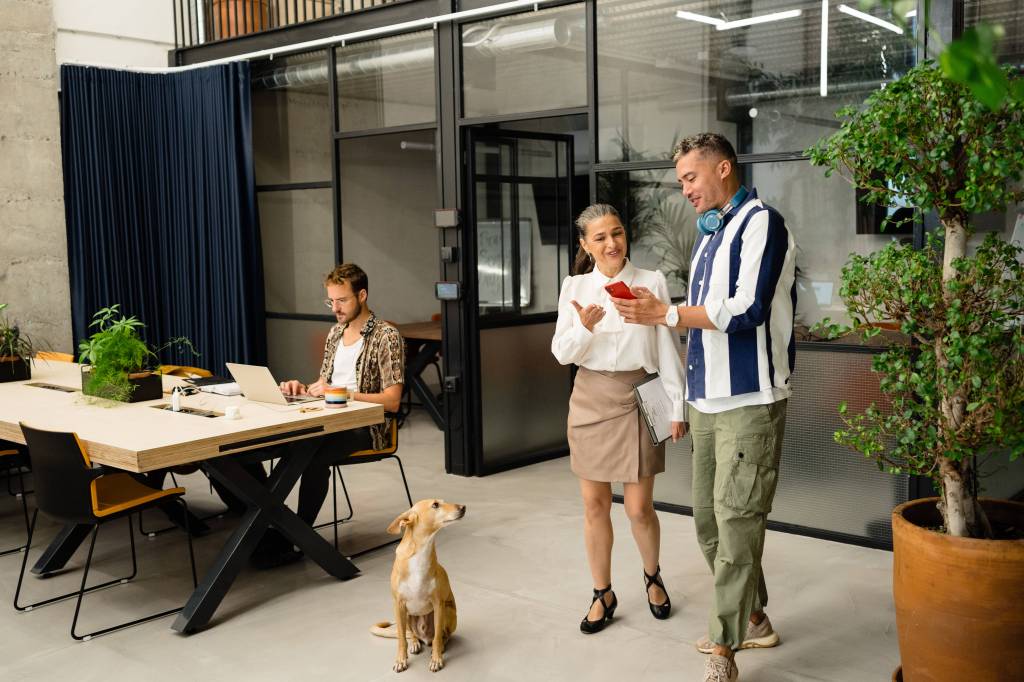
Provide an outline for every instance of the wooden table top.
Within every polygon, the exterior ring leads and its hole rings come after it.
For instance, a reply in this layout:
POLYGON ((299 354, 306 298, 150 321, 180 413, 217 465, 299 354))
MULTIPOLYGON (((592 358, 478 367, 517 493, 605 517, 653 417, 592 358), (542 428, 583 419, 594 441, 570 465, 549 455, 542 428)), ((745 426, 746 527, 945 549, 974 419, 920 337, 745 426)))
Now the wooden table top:
POLYGON ((396 327, 402 336, 407 339, 435 341, 442 341, 442 336, 441 321, 425 321, 405 324, 397 324, 396 327))
MULTIPOLYGON (((152 406, 169 404, 169 398, 130 404, 92 398, 82 394, 79 364, 36 360, 29 381, 0 383, 0 439, 24 443, 19 421, 41 429, 75 432, 84 443, 93 462, 135 472, 143 472, 240 452, 279 443, 381 423, 385 420, 383 407, 378 404, 350 401, 348 407, 326 409, 322 400, 287 407, 250 401, 241 396, 228 397, 205 393, 181 397, 182 407, 214 411, 222 414, 228 405, 239 405, 241 418, 236 420, 219 417, 211 418, 156 409, 152 406), (71 393, 29 385, 35 383, 46 383, 77 389, 71 393), (321 409, 301 413, 303 407, 321 409)), ((165 392, 184 380, 163 376, 165 392)))

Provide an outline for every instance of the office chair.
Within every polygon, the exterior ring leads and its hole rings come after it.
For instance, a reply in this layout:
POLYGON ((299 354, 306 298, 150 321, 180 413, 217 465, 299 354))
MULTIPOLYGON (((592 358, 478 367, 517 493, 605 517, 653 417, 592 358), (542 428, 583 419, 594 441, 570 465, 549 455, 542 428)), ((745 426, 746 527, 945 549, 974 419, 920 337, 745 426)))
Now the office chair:
MULTIPOLYGON (((345 458, 332 466, 332 496, 333 520, 315 526, 314 528, 333 527, 334 547, 338 549, 338 525, 351 519, 355 513, 341 471, 341 467, 382 461, 386 459, 394 459, 398 464, 409 507, 413 505, 403 465, 399 456, 395 454, 398 448, 398 414, 387 413, 386 417, 388 421, 389 435, 389 442, 381 449, 370 449, 358 451, 345 458), (338 519, 337 492, 337 485, 340 481, 349 512, 348 516, 343 519, 338 519)), ((398 542, 399 537, 351 555, 355 558, 398 542)))
POLYGON ((53 351, 37 351, 35 358, 41 360, 63 362, 74 362, 75 357, 71 354, 53 351))
MULTIPOLYGON (((84 593, 131 581, 137 573, 137 563, 131 514, 172 499, 183 506, 188 517, 187 505, 182 498, 185 493, 185 488, 155 489, 142 484, 125 472, 111 472, 101 467, 93 467, 87 452, 75 433, 47 431, 30 427, 22 423, 21 427, 33 459, 37 506, 28 529, 28 547, 31 542, 39 512, 61 523, 92 526, 91 540, 79 590, 26 605, 18 604, 29 553, 25 550, 14 599, 14 608, 19 611, 26 611, 76 596, 77 600, 71 627, 71 638, 80 641, 179 612, 180 607, 81 635, 76 630, 84 593), (104 523, 127 516, 132 560, 132 574, 86 588, 99 527, 104 523)), ((195 562, 191 535, 186 527, 193 586, 197 585, 195 562)))
POLYGON ((22 453, 18 448, 0 449, 0 467, 7 467, 9 493, 20 498, 22 506, 26 533, 26 544, 5 550, 0 550, 0 557, 22 551, 27 551, 28 547, 29 527, 30 527, 22 467, 22 453), (16 471, 20 482, 20 492, 16 494, 10 490, 10 480, 13 476, 13 471, 16 471))

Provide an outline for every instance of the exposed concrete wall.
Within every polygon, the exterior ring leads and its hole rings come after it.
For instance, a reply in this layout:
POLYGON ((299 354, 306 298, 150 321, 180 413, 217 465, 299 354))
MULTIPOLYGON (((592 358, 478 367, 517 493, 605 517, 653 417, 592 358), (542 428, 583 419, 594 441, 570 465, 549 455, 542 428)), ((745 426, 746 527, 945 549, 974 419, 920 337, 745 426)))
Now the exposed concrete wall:
POLYGON ((55 350, 71 351, 72 340, 58 104, 58 63, 67 61, 122 66, 161 66, 167 64, 167 50, 172 47, 174 30, 169 1, 160 0, 112 0, 99 6, 90 0, 0 0, 0 45, 4 45, 0 68, 0 209, 0 301, 9 303, 8 313, 30 336, 55 350))
POLYGON ((4 45, 0 68, 0 183, 0 302, 9 302, 8 314, 19 322, 26 333, 60 351, 71 351, 70 303, 59 130, 58 97, 53 0, 0 0, 0 45, 4 45))
POLYGON ((93 0, 51 0, 56 32, 56 59, 58 63, 80 62, 96 65, 120 67, 130 66, 139 67, 144 66, 159 67, 168 65, 168 51, 174 48, 174 27, 173 6, 170 0, 104 0, 98 3, 93 0))

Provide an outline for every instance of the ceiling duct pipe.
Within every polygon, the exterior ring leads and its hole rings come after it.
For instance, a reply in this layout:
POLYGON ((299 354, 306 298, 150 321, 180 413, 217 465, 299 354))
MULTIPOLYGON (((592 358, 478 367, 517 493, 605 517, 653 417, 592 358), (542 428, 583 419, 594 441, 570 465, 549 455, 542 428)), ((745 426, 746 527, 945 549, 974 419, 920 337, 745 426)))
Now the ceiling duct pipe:
MULTIPOLYGON (((537 51, 559 47, 571 47, 575 49, 585 49, 582 30, 572 26, 560 17, 512 25, 498 23, 488 27, 473 27, 465 31, 463 49, 471 49, 487 58, 516 51, 521 52, 537 51)), ((337 65, 337 77, 343 80, 384 72, 391 73, 430 66, 434 59, 434 47, 422 47, 411 49, 393 49, 374 54, 344 58, 340 56, 337 65)), ((253 77, 252 82, 254 88, 264 90, 320 85, 327 82, 328 67, 325 61, 274 68, 253 77)))
POLYGON ((559 17, 535 21, 522 23, 511 26, 498 23, 489 27, 477 26, 466 29, 463 34, 463 48, 473 48, 480 56, 490 57, 517 52, 526 52, 568 46, 572 40, 568 23, 559 17))
MULTIPOLYGON (((339 79, 343 80, 376 74, 382 71, 389 72, 408 70, 432 65, 434 54, 433 46, 412 49, 392 50, 380 53, 353 57, 338 61, 336 70, 339 79)), ((276 68, 254 77, 252 83, 254 88, 269 90, 291 87, 297 87, 321 85, 327 82, 328 66, 326 62, 313 62, 276 68)))

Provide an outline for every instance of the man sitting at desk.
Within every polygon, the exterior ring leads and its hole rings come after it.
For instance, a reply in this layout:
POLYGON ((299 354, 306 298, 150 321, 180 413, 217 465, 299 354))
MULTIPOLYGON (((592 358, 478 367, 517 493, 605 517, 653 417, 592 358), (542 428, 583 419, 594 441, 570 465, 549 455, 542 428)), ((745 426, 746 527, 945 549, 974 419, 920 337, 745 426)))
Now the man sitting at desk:
MULTIPOLYGON (((333 386, 348 387, 350 399, 383 405, 386 412, 398 412, 404 383, 404 342, 395 327, 377 318, 368 305, 368 277, 358 265, 347 263, 336 266, 324 279, 327 297, 324 303, 335 315, 337 322, 327 335, 323 361, 318 379, 308 385, 296 380, 282 382, 280 386, 285 394, 323 396, 325 387, 333 386)), ((384 448, 387 437, 386 423, 327 435, 320 438, 293 442, 286 447, 315 447, 317 451, 312 462, 301 477, 297 515, 312 526, 327 495, 331 465, 359 450, 384 448)), ((253 563, 259 567, 274 567, 298 560, 302 555, 277 530, 269 529, 253 557, 253 563)))

